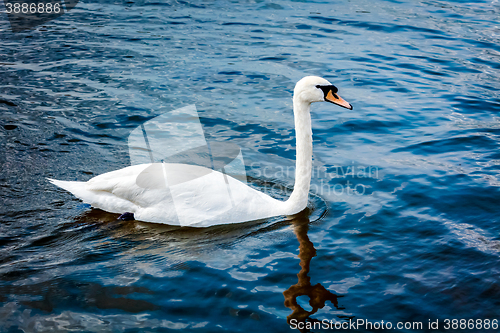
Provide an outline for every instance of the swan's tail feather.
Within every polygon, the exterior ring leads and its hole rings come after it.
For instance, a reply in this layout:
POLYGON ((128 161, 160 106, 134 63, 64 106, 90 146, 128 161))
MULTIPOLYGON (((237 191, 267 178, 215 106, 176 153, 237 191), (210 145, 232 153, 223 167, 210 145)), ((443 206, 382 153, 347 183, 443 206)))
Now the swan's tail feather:
POLYGON ((88 182, 68 181, 64 181, 47 178, 51 183, 71 193, 76 197, 95 208, 99 208, 112 213, 119 213, 128 212, 135 213, 137 210, 137 206, 133 203, 131 201, 120 198, 112 193, 105 191, 93 191, 88 189, 88 182))
POLYGON ((47 178, 51 183, 71 193, 84 201, 87 196, 88 191, 85 186, 86 182, 70 181, 64 181, 47 178))

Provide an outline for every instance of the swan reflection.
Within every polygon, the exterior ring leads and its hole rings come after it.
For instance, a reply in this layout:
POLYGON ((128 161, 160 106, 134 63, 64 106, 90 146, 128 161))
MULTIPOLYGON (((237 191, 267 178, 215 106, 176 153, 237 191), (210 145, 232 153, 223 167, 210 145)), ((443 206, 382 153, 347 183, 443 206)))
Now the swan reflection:
MULTIPOLYGON (((310 270, 310 265, 311 259, 317 254, 313 244, 308 237, 309 224, 309 220, 306 214, 302 213, 295 218, 292 222, 294 226, 294 232, 299 242, 299 256, 301 269, 297 276, 299 281, 294 285, 290 286, 287 290, 283 292, 285 299, 284 305, 294 311, 286 318, 289 325, 293 319, 294 323, 316 322, 319 320, 309 317, 326 305, 326 301, 330 301, 334 305, 337 310, 344 309, 338 306, 338 296, 329 291, 319 283, 312 285, 308 274, 310 270), (298 305, 297 298, 301 296, 309 296, 309 304, 312 308, 310 312, 298 305)), ((302 332, 307 332, 310 330, 304 329, 298 329, 302 332)))

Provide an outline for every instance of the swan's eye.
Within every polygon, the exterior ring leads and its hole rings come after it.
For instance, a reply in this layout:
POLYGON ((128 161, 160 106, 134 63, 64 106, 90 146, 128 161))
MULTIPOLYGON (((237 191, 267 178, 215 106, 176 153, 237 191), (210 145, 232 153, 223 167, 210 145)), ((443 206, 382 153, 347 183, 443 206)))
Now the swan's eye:
POLYGON ((316 88, 318 88, 322 90, 325 94, 329 91, 332 91, 332 93, 336 93, 338 92, 338 88, 336 86, 332 85, 316 85, 316 88))
POLYGON ((329 92, 330 93, 335 94, 338 92, 338 88, 333 85, 316 85, 316 88, 318 88, 322 90, 324 94, 325 97, 325 99, 329 92))

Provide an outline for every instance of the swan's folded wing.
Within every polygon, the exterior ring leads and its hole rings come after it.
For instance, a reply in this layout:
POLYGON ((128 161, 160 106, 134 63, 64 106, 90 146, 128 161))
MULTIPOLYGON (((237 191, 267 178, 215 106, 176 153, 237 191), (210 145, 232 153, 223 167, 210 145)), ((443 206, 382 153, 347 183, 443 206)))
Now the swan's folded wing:
POLYGON ((86 182, 86 189, 92 191, 103 191, 112 193, 117 189, 124 188, 122 187, 130 188, 137 185, 136 180, 138 176, 142 171, 148 167, 147 163, 140 165, 136 165, 113 171, 102 174, 95 177, 86 182))
POLYGON ((86 184, 86 189, 92 192, 101 199, 106 199, 104 203, 98 204, 96 202, 90 203, 99 208, 108 209, 103 205, 114 204, 107 199, 107 196, 115 197, 119 201, 124 200, 129 201, 131 205, 128 211, 134 212, 135 206, 140 207, 150 207, 155 205, 169 197, 169 192, 166 186, 157 186, 164 181, 161 174, 156 174, 149 177, 152 180, 148 183, 142 182, 137 182, 150 166, 156 166, 156 164, 143 164, 141 165, 136 165, 103 174, 90 179, 86 184))

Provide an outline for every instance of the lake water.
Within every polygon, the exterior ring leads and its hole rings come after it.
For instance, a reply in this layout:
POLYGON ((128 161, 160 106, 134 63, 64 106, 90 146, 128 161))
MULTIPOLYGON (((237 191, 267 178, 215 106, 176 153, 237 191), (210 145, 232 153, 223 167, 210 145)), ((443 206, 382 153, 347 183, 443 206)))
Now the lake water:
MULTIPOLYGON (((438 321, 440 331, 492 331, 500 318, 500 189, 500 3, 496 1, 281 1, 139 1, 117 2, 84 0, 63 16, 27 31, 13 33, 4 12, 0 17, 0 140, 1 144, 0 305, 0 332, 254 332, 291 332, 290 322, 311 323, 324 320, 339 325, 357 320, 404 326, 409 333, 438 321), (82 180, 130 165, 127 143, 129 132, 155 116, 188 105, 196 105, 206 134, 216 141, 235 143, 242 148, 250 184, 285 198, 294 178, 295 143, 291 95, 296 81, 305 75, 323 76, 338 87, 340 95, 354 106, 353 111, 320 102, 313 105, 314 170, 309 211, 294 217, 200 229, 118 220, 116 215, 93 210, 68 193, 48 183, 46 177, 67 180, 82 180), (455 319, 473 319, 473 329, 461 327, 455 319)), ((340 331, 370 332, 370 327, 363 325, 340 331)), ((308 331, 335 331, 317 327, 308 331)))

